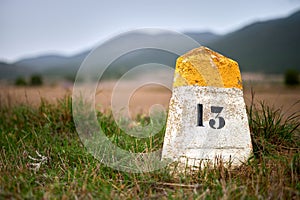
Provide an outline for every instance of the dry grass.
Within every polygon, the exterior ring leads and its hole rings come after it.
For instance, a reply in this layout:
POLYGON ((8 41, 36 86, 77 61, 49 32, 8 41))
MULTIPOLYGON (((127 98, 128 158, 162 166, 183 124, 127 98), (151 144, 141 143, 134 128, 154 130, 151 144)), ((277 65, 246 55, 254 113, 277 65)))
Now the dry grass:
MULTIPOLYGON (((244 88, 244 97, 247 105, 250 106, 252 97, 251 90, 255 91, 255 101, 259 102, 263 101, 269 105, 272 105, 276 108, 282 108, 283 112, 288 115, 293 113, 294 110, 300 110, 300 103, 290 108, 296 102, 300 100, 300 86, 296 87, 286 87, 279 83, 268 83, 264 82, 260 83, 256 83, 246 82, 244 88)), ((56 100, 65 96, 66 95, 70 95, 72 91, 72 87, 64 87, 62 83, 55 86, 31 87, 0 86, 1 93, 0 96, 6 97, 0 101, 3 104, 7 103, 11 104, 20 103, 25 103, 29 105, 39 105, 43 98, 52 103, 56 103, 56 100), (7 102, 7 96, 11 99, 7 102)), ((129 108, 132 116, 143 113, 148 115, 149 108, 155 104, 159 104, 167 109, 171 95, 171 91, 161 86, 155 85, 149 85, 140 88, 132 95, 129 101, 129 108)), ((101 83, 96 94, 96 104, 98 109, 103 112, 103 111, 110 109, 112 93, 115 82, 111 81, 101 83)), ((128 90, 135 82, 129 82, 126 84, 122 85, 122 91, 125 96, 133 91, 128 90)), ((120 98, 120 101, 124 101, 124 98, 120 98)))

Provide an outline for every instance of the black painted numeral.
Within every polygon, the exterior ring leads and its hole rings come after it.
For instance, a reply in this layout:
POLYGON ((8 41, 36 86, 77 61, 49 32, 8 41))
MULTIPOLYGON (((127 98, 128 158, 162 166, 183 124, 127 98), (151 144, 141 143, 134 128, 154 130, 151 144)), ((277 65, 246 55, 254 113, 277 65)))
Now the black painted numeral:
POLYGON ((197 104, 197 114, 198 112, 197 121, 197 126, 202 126, 203 128, 203 105, 201 104, 197 104))
POLYGON ((221 113, 223 109, 223 107, 211 106, 211 112, 215 114, 217 114, 216 117, 215 116, 215 119, 214 119, 210 119, 209 123, 210 127, 214 129, 220 129, 224 127, 225 126, 225 122, 224 118, 219 116, 220 112, 221 113), (218 127, 217 128, 215 127, 216 121, 217 120, 214 120, 216 119, 220 120, 219 121, 218 127))

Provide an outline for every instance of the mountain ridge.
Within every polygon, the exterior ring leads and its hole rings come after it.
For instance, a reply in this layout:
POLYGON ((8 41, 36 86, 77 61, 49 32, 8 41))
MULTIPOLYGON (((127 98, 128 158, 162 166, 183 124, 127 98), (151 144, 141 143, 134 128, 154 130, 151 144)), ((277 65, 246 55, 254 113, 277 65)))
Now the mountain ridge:
MULTIPOLYGON (((242 72, 282 73, 289 68, 300 70, 300 10, 287 17, 265 21, 255 22, 230 33, 224 35, 220 35, 209 32, 188 31, 183 33, 202 44, 237 61, 240 65, 242 72)), ((91 50, 86 50, 71 56, 65 56, 57 54, 47 55, 43 55, 35 57, 23 59, 11 64, 4 63, 0 63, 0 79, 11 79, 22 75, 27 76, 33 73, 39 73, 43 75, 64 77, 69 76, 75 76, 79 68, 81 63, 91 50)), ((159 57, 156 61, 160 62, 173 67, 176 59, 175 55, 162 54, 152 51, 142 51, 131 54, 119 60, 119 62, 115 62, 110 72, 111 75, 124 73, 133 67, 132 65, 142 63, 148 60, 141 60, 141 59, 159 57), (147 57, 145 53, 149 54, 147 57)), ((148 35, 139 34, 138 36, 132 35, 124 39, 124 45, 137 40, 141 40, 148 35)), ((156 35, 158 41, 163 41, 168 39, 168 37, 174 37, 171 35, 156 35)), ((116 45, 110 48, 118 48, 116 45)))
POLYGON ((244 71, 254 72, 275 73, 282 73, 285 71, 280 68, 288 69, 286 68, 294 68, 300 71, 300 10, 288 17, 261 22, 253 23, 238 30, 225 35, 212 43, 208 44, 209 47, 218 51, 223 54, 236 60, 244 71), (289 65, 291 66, 284 66, 289 65))

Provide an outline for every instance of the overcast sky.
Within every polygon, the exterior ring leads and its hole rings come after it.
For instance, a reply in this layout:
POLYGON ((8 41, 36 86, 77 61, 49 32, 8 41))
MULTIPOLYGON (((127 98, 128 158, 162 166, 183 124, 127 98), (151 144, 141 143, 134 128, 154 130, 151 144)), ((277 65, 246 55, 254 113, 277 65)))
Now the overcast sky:
POLYGON ((300 0, 218 0, 118 0, 111 0, 107 1, 97 0, 0 0, 0 60, 9 61, 11 62, 21 58, 38 55, 46 53, 59 53, 67 55, 71 55, 91 47, 100 42, 121 32, 137 28, 147 27, 164 28, 177 31, 210 31, 221 34, 227 33, 242 27, 258 20, 265 20, 287 16, 292 13, 300 9, 300 0))

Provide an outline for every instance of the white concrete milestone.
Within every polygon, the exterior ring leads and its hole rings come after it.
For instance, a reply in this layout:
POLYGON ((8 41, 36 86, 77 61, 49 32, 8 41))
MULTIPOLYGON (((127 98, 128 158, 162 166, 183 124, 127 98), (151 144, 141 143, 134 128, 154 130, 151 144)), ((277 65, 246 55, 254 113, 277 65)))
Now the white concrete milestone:
POLYGON ((178 58, 175 73, 172 96, 170 101, 168 118, 162 154, 162 159, 170 159, 189 166, 202 167, 199 165, 207 163, 214 164, 221 160, 225 165, 238 166, 247 160, 251 154, 252 148, 248 120, 243 95, 240 73, 236 62, 212 51, 204 47, 200 47, 178 58), (202 71, 210 67, 212 68, 213 73, 206 73, 202 71), (233 76, 235 80, 227 79, 233 76), (214 79, 213 81, 206 79, 214 79))

